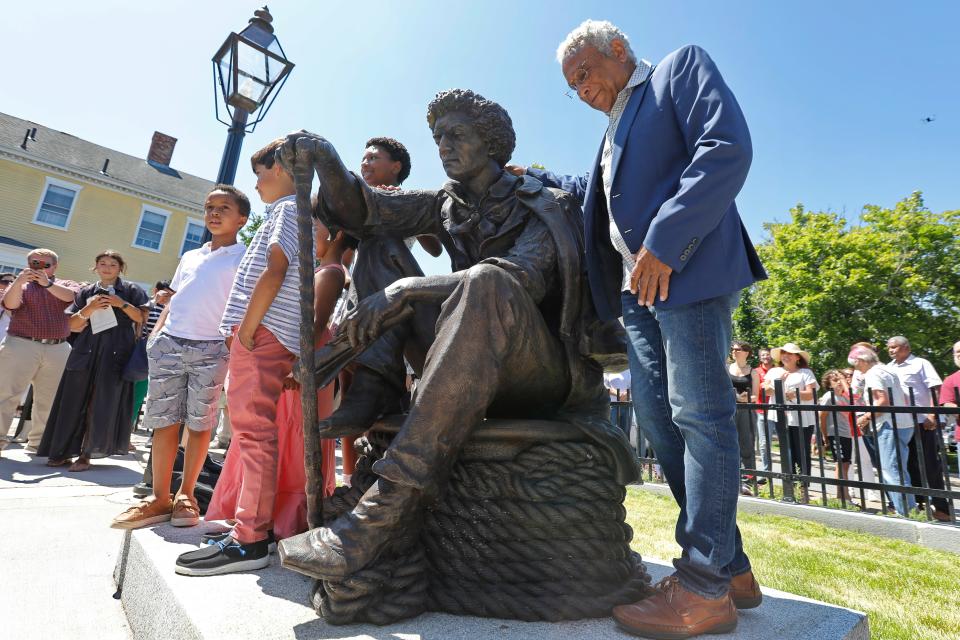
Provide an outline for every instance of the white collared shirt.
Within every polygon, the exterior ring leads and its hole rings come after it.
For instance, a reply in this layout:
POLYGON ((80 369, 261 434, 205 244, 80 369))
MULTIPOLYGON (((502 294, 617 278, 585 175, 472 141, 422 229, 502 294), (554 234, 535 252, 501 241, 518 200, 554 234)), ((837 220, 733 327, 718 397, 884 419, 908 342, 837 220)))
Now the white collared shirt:
POLYGON ((170 300, 168 314, 161 331, 176 337, 192 340, 222 340, 219 327, 237 270, 246 250, 245 245, 241 242, 211 250, 211 243, 207 242, 199 248, 183 253, 170 286, 176 293, 170 300))
POLYGON ((897 377, 904 395, 904 403, 909 405, 910 389, 913 389, 914 399, 917 406, 930 406, 935 405, 929 388, 942 386, 942 380, 931 363, 925 359, 911 354, 901 363, 893 361, 883 366, 897 377))

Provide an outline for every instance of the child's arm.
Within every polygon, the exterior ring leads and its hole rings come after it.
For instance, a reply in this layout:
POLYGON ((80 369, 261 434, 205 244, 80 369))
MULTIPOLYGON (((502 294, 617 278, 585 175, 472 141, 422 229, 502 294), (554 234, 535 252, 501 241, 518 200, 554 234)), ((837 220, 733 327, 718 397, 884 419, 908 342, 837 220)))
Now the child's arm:
POLYGON ((315 337, 324 331, 335 308, 338 299, 345 285, 345 277, 342 269, 324 268, 315 274, 314 324, 315 337))
POLYGON ((260 275, 252 293, 246 312, 237 332, 237 337, 243 346, 250 350, 254 348, 254 334, 269 309, 282 285, 289 265, 288 259, 278 244, 272 244, 269 248, 266 270, 260 275))

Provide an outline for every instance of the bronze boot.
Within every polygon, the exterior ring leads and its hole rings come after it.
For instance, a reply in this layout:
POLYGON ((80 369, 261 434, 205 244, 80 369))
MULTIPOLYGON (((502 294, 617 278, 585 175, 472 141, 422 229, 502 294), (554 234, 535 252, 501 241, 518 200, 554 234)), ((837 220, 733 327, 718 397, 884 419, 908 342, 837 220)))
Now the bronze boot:
POLYGON ((381 478, 369 488, 352 511, 340 517, 328 527, 322 527, 279 541, 278 549, 282 566, 317 579, 338 579, 352 574, 370 564, 392 543, 400 547, 412 542, 418 534, 418 516, 421 499, 420 490, 397 484, 381 478))
POLYGON ((352 382, 349 388, 344 394, 341 406, 328 418, 318 422, 318 430, 320 438, 335 438, 345 436, 358 435, 368 430, 381 415, 400 412, 400 390, 380 374, 366 367, 359 366, 354 373, 352 382))

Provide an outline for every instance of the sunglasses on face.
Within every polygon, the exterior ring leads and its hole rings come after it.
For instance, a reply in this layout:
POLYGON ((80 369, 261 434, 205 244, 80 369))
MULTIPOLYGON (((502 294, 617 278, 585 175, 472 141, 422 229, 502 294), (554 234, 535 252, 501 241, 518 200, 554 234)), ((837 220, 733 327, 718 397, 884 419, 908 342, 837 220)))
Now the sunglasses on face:
POLYGON ((52 263, 48 262, 44 262, 39 260, 31 260, 30 263, 31 268, 37 269, 40 268, 48 268, 52 266, 52 263))

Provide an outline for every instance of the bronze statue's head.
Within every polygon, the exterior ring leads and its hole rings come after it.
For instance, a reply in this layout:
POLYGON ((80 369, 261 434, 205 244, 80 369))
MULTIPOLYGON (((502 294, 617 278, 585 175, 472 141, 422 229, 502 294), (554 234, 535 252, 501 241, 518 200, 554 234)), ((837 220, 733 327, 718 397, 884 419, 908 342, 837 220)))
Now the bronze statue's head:
MULTIPOLYGON (((427 120, 436 141, 440 143, 438 134, 437 123, 443 120, 451 120, 450 114, 458 114, 457 120, 462 125, 470 127, 486 147, 487 156, 502 168, 509 160, 515 147, 516 138, 511 119, 506 110, 497 103, 467 89, 452 89, 438 93, 428 106, 427 120)), ((457 169, 452 165, 465 162, 467 158, 453 158, 448 162, 441 147, 441 156, 445 169, 450 177, 456 178, 457 169)))

